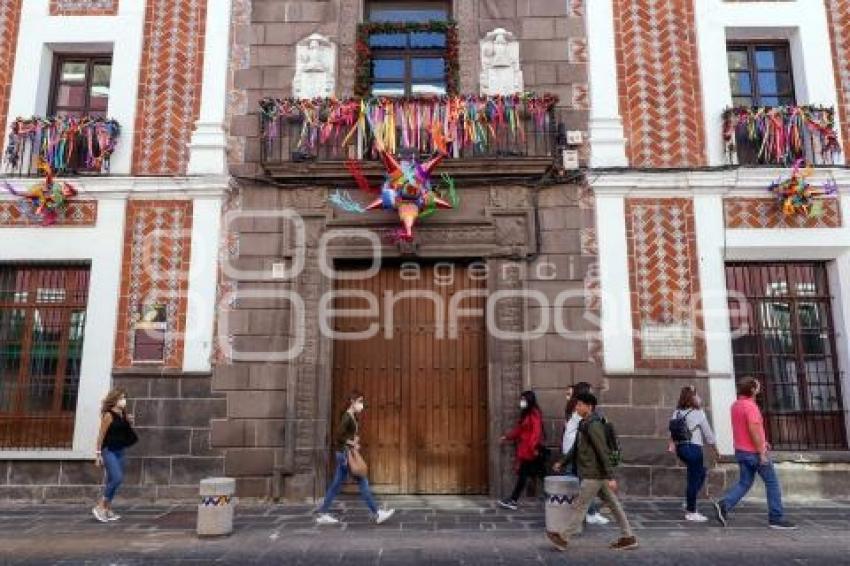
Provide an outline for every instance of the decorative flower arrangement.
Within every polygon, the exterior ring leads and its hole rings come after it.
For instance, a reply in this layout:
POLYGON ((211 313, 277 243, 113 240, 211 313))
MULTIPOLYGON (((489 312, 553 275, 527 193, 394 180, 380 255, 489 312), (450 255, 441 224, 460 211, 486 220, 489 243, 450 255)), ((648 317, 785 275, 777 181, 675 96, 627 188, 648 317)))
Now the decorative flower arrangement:
POLYGON ((359 24, 355 46, 356 56, 354 94, 359 97, 366 97, 370 94, 371 75, 372 49, 370 45, 370 36, 374 34, 406 33, 421 32, 444 33, 446 37, 445 59, 446 69, 446 90, 449 95, 459 94, 459 41, 456 21, 447 21, 413 22, 368 22, 359 24))
POLYGON ((313 154, 317 147, 332 142, 345 146, 352 142, 358 130, 370 144, 370 151, 378 154, 378 145, 391 153, 397 153, 400 147, 415 147, 424 153, 447 152, 450 145, 457 144, 461 147, 475 146, 484 149, 506 132, 514 134, 521 143, 525 139, 524 120, 534 120, 538 132, 545 132, 550 112, 558 100, 556 96, 526 93, 507 96, 457 96, 402 98, 379 97, 375 98, 338 100, 333 98, 308 100, 267 98, 261 101, 262 133, 267 143, 271 143, 281 135, 280 128, 282 119, 299 120, 302 124, 298 147, 304 153, 313 154))
POLYGON ((45 118, 34 117, 29 119, 18 118, 10 125, 9 140, 6 152, 6 160, 13 169, 18 167, 29 155, 29 150, 37 154, 40 161, 49 165, 52 171, 58 174, 70 172, 75 169, 94 171, 108 170, 109 160, 115 149, 120 135, 120 127, 117 121, 109 119, 84 117, 80 118, 63 117, 45 118))
POLYGON ((780 179, 771 184, 768 189, 777 199, 782 211, 786 216, 790 216, 802 214, 810 218, 815 218, 823 215, 823 198, 837 193, 838 188, 834 181, 829 181, 822 187, 814 187, 806 180, 813 172, 811 166, 803 167, 803 160, 798 160, 794 165, 789 178, 780 179))
POLYGON ((832 108, 808 106, 781 106, 779 107, 739 107, 727 109, 723 114, 724 126, 724 140, 728 151, 731 155, 735 151, 736 134, 742 133, 757 149, 758 160, 765 163, 781 165, 790 165, 799 159, 805 158, 805 135, 807 130, 817 143, 813 149, 819 150, 825 163, 834 162, 841 150, 838 135, 834 127, 834 112, 832 108))
POLYGON ((37 184, 24 191, 15 189, 8 183, 4 181, 6 191, 20 198, 20 209, 26 218, 35 223, 45 226, 54 225, 65 212, 67 208, 68 199, 77 195, 77 190, 67 182, 55 180, 52 168, 47 163, 41 163, 39 169, 45 173, 45 178, 37 184))

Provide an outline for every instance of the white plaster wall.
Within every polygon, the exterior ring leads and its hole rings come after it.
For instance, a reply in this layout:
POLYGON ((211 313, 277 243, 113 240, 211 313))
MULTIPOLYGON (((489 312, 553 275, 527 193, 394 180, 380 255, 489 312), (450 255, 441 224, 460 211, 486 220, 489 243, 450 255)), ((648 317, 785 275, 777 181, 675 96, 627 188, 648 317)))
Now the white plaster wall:
POLYGON ((91 262, 89 290, 76 415, 72 450, 0 451, 0 458, 28 459, 93 458, 100 413, 100 401, 110 388, 120 283, 125 211, 125 199, 110 199, 99 202, 97 226, 91 227, 69 228, 1 228, 0 234, 3 244, 0 248, 0 261, 56 261, 85 260, 91 262))
POLYGON ((732 104, 731 88, 729 84, 726 50, 727 39, 787 39, 791 45, 797 103, 838 107, 826 10, 822 2, 814 0, 800 0, 781 2, 725 2, 721 0, 698 0, 695 4, 699 60, 704 116, 708 150, 709 165, 725 164, 721 117, 723 110, 732 104))
MULTIPOLYGON (((110 99, 107 114, 118 121, 122 129, 120 141, 111 161, 112 174, 129 174, 131 170, 132 148, 144 24, 145 2, 138 0, 121 0, 117 16, 73 16, 53 17, 49 15, 49 0, 24 0, 23 4, 12 88, 8 116, 9 122, 20 116, 45 115, 47 111, 54 52, 111 52, 113 56, 110 99)), ((6 142, 4 134, 3 147, 6 142)))

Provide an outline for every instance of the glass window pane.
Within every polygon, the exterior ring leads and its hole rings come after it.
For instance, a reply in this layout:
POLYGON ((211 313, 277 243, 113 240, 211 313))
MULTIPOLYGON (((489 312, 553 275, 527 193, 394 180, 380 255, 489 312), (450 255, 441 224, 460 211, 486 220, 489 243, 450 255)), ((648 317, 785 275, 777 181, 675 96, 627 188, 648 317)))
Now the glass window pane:
POLYGON ((412 94, 429 95, 436 95, 441 96, 446 94, 446 88, 445 83, 433 81, 428 83, 412 84, 412 94))
POLYGON ((370 46, 374 48, 405 48, 407 45, 408 34, 404 33, 396 33, 392 34, 374 34, 370 35, 369 40, 370 46))
POLYGON ((765 106, 779 106, 785 103, 775 96, 762 96, 760 99, 760 105, 765 106))
POLYGON ((778 86, 778 78, 776 73, 772 72, 758 72, 758 78, 759 92, 763 95, 775 95, 779 93, 778 86))
POLYGON ((85 82, 86 76, 87 64, 84 62, 63 62, 60 78, 61 82, 72 82, 76 83, 85 82))
POLYGON ((735 70, 748 70, 748 56, 746 50, 736 49, 732 49, 727 52, 727 58, 730 71, 735 70))
POLYGON ((415 22, 444 21, 448 19, 448 9, 436 7, 432 9, 426 8, 403 8, 399 7, 391 8, 383 8, 375 6, 370 9, 370 21, 377 22, 415 22))
POLYGON ((444 33, 434 32, 415 32, 410 34, 410 41, 411 47, 418 48, 445 48, 446 44, 446 37, 444 33))
POLYGON ((109 87, 111 79, 111 64, 95 64, 93 67, 92 84, 96 86, 105 87, 109 87))
POLYGON ((780 70, 788 70, 790 67, 788 63, 787 52, 784 48, 758 48, 755 53, 755 59, 757 70, 775 69, 780 70))
POLYGON ((412 79, 437 78, 443 78, 445 74, 445 63, 443 58, 416 58, 412 60, 412 79))
POLYGON ((403 59, 375 59, 372 61, 373 77, 376 79, 403 79, 405 71, 405 63, 403 59))
POLYGON ((84 84, 74 84, 72 85, 64 84, 59 86, 56 99, 56 105, 63 107, 83 107, 85 104, 85 97, 86 89, 84 84))
POLYGON ((753 105, 753 101, 751 97, 735 96, 737 97, 733 97, 733 106, 752 107, 753 105))
POLYGON ((730 75, 730 84, 733 96, 748 96, 752 94, 752 86, 750 74, 746 72, 732 72, 730 75))
POLYGON ((372 94, 376 96, 404 96, 405 93, 404 84, 400 83, 373 83, 372 90, 372 94))

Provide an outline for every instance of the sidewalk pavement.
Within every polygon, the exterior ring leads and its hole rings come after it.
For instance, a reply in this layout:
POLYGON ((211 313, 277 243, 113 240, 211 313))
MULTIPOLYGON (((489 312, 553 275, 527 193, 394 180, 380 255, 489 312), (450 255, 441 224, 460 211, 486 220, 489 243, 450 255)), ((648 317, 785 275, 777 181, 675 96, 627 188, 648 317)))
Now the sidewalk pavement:
MULTIPOLYGON (((386 525, 374 526, 359 499, 342 498, 334 510, 343 521, 339 526, 316 527, 312 505, 237 504, 234 534, 228 537, 199 540, 194 533, 196 507, 180 505, 115 505, 122 520, 102 525, 93 519, 88 505, 31 505, 0 503, 0 564, 273 564, 321 566, 326 564, 361 565, 436 565, 605 564, 620 563, 681 565, 735 563, 747 566, 757 565, 850 563, 850 502, 819 502, 789 507, 786 515, 801 527, 797 532, 769 530, 764 503, 746 503, 734 511, 727 529, 713 521, 703 524, 685 523, 680 500, 627 500, 626 510, 642 546, 634 551, 610 551, 606 544, 619 536, 614 522, 605 527, 589 526, 565 553, 554 552, 544 537, 543 502, 538 499, 525 499, 517 512, 503 510, 484 498, 444 497, 394 497, 383 500, 398 511, 386 525)), ((711 504, 702 501, 701 510, 712 518, 711 504)))

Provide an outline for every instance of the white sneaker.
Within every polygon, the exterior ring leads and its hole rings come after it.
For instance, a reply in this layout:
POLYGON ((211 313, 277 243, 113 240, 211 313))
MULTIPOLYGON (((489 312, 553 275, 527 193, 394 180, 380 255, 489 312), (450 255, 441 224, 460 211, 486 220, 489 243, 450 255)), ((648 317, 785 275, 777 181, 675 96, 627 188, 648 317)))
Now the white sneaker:
POLYGON ((317 525, 334 525, 339 523, 339 520, 335 518, 329 514, 323 513, 318 516, 316 520, 317 525))
POLYGON ((120 519, 121 517, 110 509, 106 511, 106 516, 108 521, 116 521, 120 519))
POLYGON ((599 525, 607 525, 610 521, 599 513, 589 514, 586 517, 586 521, 588 524, 599 525))
POLYGON ((709 521, 707 517, 698 512, 692 513, 686 513, 685 520, 695 522, 704 522, 709 521))
POLYGON ((99 506, 92 507, 92 512, 95 518, 100 522, 104 523, 108 521, 108 518, 105 510, 99 506))
POLYGON ((382 509, 378 511, 378 512, 375 520, 376 524, 381 524, 388 520, 395 513, 395 509, 382 509))

